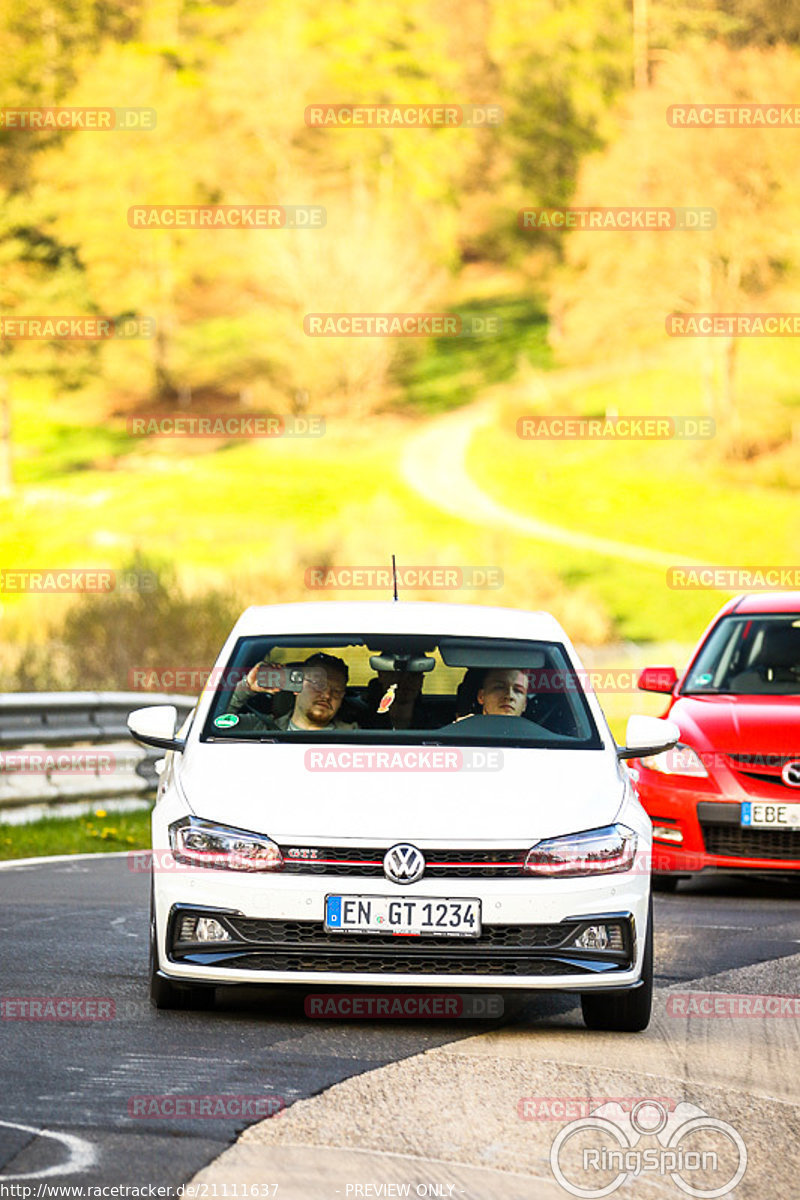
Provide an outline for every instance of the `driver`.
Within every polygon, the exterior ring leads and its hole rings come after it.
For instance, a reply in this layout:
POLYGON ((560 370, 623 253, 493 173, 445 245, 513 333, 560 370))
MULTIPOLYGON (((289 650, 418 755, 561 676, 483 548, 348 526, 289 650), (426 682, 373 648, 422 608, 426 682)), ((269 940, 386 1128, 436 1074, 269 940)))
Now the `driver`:
POLYGON ((491 669, 486 672, 481 686, 477 693, 477 701, 484 715, 513 716, 522 716, 527 705, 528 687, 528 676, 522 669, 491 669))
POLYGON ((257 663, 234 690, 230 710, 239 715, 239 727, 244 731, 272 730, 291 731, 321 730, 325 729, 354 730, 359 725, 338 720, 337 715, 345 696, 348 674, 347 664, 337 657, 319 652, 312 655, 302 664, 303 674, 302 688, 296 695, 293 710, 277 718, 251 710, 243 712, 248 696, 258 693, 278 693, 279 687, 263 687, 257 679, 259 668, 265 666, 281 669, 279 664, 257 663))
MULTIPOLYGON (((492 716, 521 717, 526 709, 528 697, 528 675, 524 670, 517 668, 491 668, 485 672, 480 686, 476 694, 476 700, 482 715, 492 716)), ((468 713, 456 718, 458 722, 476 714, 468 713)))

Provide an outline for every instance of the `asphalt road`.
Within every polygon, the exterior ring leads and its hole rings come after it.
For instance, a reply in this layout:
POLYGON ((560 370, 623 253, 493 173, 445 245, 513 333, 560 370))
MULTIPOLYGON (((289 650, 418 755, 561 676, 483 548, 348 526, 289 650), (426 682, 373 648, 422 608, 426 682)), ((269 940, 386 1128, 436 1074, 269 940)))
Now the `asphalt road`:
MULTIPOLYGON (((124 856, 5 868, 0 871, 0 994, 4 1000, 22 997, 94 997, 114 1000, 115 1016, 110 1021, 0 1020, 0 1183, 32 1184, 35 1197, 39 1183, 179 1185, 229 1147, 248 1120, 140 1118, 128 1114, 132 1097, 173 1095, 278 1096, 289 1106, 350 1079, 433 1050, 491 1031, 486 1021, 342 1022, 307 1020, 300 997, 243 992, 211 1013, 155 1013, 146 997, 148 876, 129 872, 124 856)), ((719 879, 683 887, 679 894, 656 897, 656 978, 665 988, 797 954, 800 941, 796 915, 800 886, 719 879)), ((498 1034, 582 1023, 574 1000, 564 995, 510 1000, 498 1034)), ((603 1035, 592 1034, 593 1043, 602 1048, 603 1035)))

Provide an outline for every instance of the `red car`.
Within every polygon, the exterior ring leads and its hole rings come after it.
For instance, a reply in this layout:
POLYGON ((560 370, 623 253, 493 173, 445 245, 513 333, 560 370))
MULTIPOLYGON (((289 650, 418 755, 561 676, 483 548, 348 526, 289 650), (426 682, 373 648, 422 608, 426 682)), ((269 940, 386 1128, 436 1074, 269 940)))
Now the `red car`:
POLYGON ((630 762, 638 776, 637 790, 654 826, 653 862, 655 887, 672 891, 680 878, 711 871, 755 874, 800 872, 800 592, 740 596, 726 604, 705 632, 682 678, 670 667, 647 667, 638 678, 639 689, 670 694, 665 714, 681 728, 681 740, 672 751, 630 762))

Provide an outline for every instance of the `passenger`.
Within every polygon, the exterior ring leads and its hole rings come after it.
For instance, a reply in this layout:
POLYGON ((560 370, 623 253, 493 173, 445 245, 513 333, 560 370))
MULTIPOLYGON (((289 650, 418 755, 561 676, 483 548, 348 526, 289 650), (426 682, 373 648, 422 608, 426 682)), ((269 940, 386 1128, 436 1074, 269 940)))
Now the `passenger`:
POLYGON ((378 671, 375 678, 370 680, 358 705, 363 706, 364 714, 359 721, 360 727, 372 729, 406 729, 427 728, 420 700, 423 682, 423 673, 410 671, 378 671))
POLYGON ((278 693, 281 689, 275 686, 263 687, 257 677, 260 668, 282 669, 280 664, 258 662, 235 688, 230 707, 240 718, 239 728, 245 731, 271 730, 295 731, 331 729, 342 730, 355 730, 359 725, 338 720, 337 715, 345 697, 348 674, 347 665, 339 658, 319 652, 312 655, 302 664, 304 678, 302 688, 296 695, 292 710, 276 718, 270 715, 242 711, 250 695, 278 693))

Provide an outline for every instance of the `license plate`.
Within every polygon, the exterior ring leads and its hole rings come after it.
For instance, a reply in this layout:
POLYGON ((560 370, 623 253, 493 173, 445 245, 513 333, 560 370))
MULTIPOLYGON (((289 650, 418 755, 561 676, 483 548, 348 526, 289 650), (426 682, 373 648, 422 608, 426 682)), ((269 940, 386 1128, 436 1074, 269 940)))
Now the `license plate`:
POLYGON ((741 823, 743 827, 800 829, 800 803, 791 803, 743 802, 741 809, 741 823))
POLYGON ((345 932, 363 934, 390 934, 398 936, 426 936, 476 938, 481 934, 481 902, 477 899, 404 898, 354 895, 328 895, 326 899, 324 928, 326 932, 345 932))

